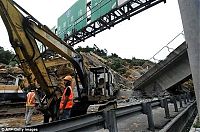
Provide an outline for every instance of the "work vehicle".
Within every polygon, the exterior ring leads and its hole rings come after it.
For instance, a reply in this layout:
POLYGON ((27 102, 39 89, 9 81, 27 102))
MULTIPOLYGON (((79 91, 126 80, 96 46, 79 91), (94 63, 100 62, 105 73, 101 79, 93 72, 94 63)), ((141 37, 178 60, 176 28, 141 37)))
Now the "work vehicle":
POLYGON ((11 74, 4 75, 0 74, 2 76, 1 80, 5 80, 0 82, 0 102, 21 102, 25 101, 26 93, 23 91, 22 90, 19 84, 23 77, 21 74, 15 76, 13 75, 9 75, 11 74))
MULTIPOLYGON (((113 90, 112 92, 113 82, 112 84, 113 79, 112 74, 108 68, 104 67, 97 67, 92 68, 88 71, 85 70, 82 56, 71 47, 67 43, 63 41, 52 32, 47 26, 43 25, 30 14, 16 3, 12 0, 0 0, 0 13, 4 23, 7 29, 11 45, 14 49, 20 63, 25 76, 27 79, 31 87, 37 89, 36 79, 40 86, 39 91, 44 94, 40 94, 36 89, 36 97, 39 102, 39 109, 43 112, 44 116, 44 122, 49 122, 50 116, 54 120, 56 120, 58 115, 58 107, 59 103, 58 100, 60 97, 61 90, 59 89, 57 80, 52 80, 50 72, 53 70, 48 70, 45 64, 45 55, 46 50, 42 52, 40 51, 39 46, 43 45, 46 49, 51 50, 64 58, 71 63, 75 71, 73 72, 76 83, 77 98, 74 99, 75 104, 72 110, 72 115, 75 116, 86 113, 87 109, 91 104, 108 102, 109 100, 113 100, 113 90), (102 93, 95 92, 98 88, 100 78, 103 78, 104 83, 102 89, 102 93)), ((57 76, 55 74, 52 76, 57 76)))

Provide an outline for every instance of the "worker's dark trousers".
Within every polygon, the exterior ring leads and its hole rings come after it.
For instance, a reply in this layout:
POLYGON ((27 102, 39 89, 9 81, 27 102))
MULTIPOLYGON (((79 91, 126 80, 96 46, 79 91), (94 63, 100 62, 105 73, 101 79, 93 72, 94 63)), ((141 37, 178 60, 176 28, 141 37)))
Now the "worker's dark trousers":
POLYGON ((69 118, 71 113, 71 109, 64 109, 62 114, 61 114, 59 119, 61 120, 64 119, 68 119, 69 118))

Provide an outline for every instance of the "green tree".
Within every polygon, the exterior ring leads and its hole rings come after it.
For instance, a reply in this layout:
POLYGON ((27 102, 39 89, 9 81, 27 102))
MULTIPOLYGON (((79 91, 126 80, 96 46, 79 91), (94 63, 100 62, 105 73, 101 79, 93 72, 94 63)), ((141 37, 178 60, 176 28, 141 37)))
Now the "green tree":
POLYGON ((113 58, 119 58, 119 56, 115 53, 110 53, 112 54, 108 57, 113 58))
POLYGON ((141 66, 148 60, 141 59, 137 59, 134 57, 133 56, 130 64, 132 66, 141 66))
POLYGON ((94 46, 92 47, 87 46, 84 48, 80 46, 75 50, 78 52, 87 52, 85 53, 89 52, 93 52, 98 55, 102 57, 107 56, 107 50, 106 49, 102 50, 104 49, 99 49, 94 43, 94 46))
POLYGON ((8 65, 13 57, 14 57, 14 53, 8 50, 5 51, 3 47, 0 46, 0 63, 7 64, 8 65))

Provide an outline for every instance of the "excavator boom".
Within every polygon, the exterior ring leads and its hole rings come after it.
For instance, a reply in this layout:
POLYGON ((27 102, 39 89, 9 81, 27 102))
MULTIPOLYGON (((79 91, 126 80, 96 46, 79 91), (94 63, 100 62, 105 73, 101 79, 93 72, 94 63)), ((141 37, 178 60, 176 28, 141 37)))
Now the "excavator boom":
POLYGON ((45 46, 59 54, 64 57, 73 64, 75 68, 80 79, 81 83, 84 89, 86 86, 84 80, 84 73, 82 65, 72 57, 77 56, 82 59, 80 55, 72 48, 54 34, 49 28, 42 24, 16 3, 12 0, 0 0, 0 13, 4 23, 8 31, 10 41, 20 61, 23 70, 24 70, 30 84, 34 84, 34 78, 37 79, 41 87, 45 92, 47 96, 51 96, 54 91, 52 87, 54 87, 49 76, 38 46, 36 40, 41 42, 45 46), (26 18, 23 14, 27 15, 26 18))
MULTIPOLYGON (((100 102, 106 102, 111 99, 113 99, 113 95, 112 88, 114 86, 112 83, 113 78, 109 69, 105 67, 95 67, 91 68, 86 72, 84 67, 83 60, 82 56, 77 52, 69 45, 54 34, 47 26, 43 25, 31 15, 16 3, 12 0, 0 0, 0 14, 7 29, 11 45, 14 49, 17 56, 20 62, 25 75, 31 87, 36 88, 38 82, 43 93, 45 94, 42 98, 38 96, 39 104, 40 108, 44 115, 44 122, 48 122, 50 116, 54 120, 56 120, 58 116, 58 111, 59 97, 63 94, 58 95, 58 85, 60 84, 54 82, 50 73, 48 67, 45 63, 45 52, 40 51, 39 46, 43 45, 47 50, 45 51, 52 51, 56 53, 56 55, 64 57, 68 61, 72 64, 75 71, 75 75, 76 85, 78 97, 73 106, 74 112, 73 117, 81 114, 85 114, 89 105, 94 104, 100 102), (82 87, 79 87, 79 82, 81 83, 82 87), (37 82, 34 80, 37 79, 37 82)), ((62 91, 60 88, 60 94, 62 91)), ((36 95, 38 95, 36 90, 36 95)))
POLYGON ((7 29, 11 45, 14 49, 17 56, 21 64, 21 68, 22 68, 27 79, 31 87, 37 89, 37 82, 38 82, 40 86, 41 91, 45 94, 43 97, 39 97, 38 91, 35 90, 37 99, 39 103, 39 109, 43 112, 44 116, 44 122, 49 122, 49 118, 52 117, 53 120, 57 120, 58 113, 58 109, 57 107, 59 95, 56 94, 59 89, 56 83, 52 81, 48 72, 47 66, 45 65, 44 52, 40 52, 39 45, 41 42, 43 46, 65 58, 72 64, 75 70, 76 81, 77 85, 78 99, 81 100, 81 93, 87 93, 86 81, 85 72, 82 61, 82 56, 78 53, 70 46, 54 34, 47 26, 43 25, 16 3, 12 0, 0 0, 0 14, 3 21, 7 29), (80 91, 77 74, 83 88, 81 92, 80 91), (38 81, 35 83, 35 79, 38 81))

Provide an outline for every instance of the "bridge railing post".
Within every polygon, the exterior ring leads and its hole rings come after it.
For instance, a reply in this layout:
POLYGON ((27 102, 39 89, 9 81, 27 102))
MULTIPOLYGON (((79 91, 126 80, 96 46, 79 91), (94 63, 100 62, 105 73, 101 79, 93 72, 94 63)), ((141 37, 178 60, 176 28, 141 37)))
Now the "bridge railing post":
POLYGON ((160 100, 161 102, 161 107, 164 108, 165 112, 165 118, 170 118, 170 116, 168 104, 167 98, 162 99, 160 100))
POLYGON ((190 94, 189 96, 190 93, 188 93, 186 94, 187 102, 190 103, 190 96, 189 98, 190 94))
POLYGON ((142 103, 142 105, 143 113, 147 115, 148 123, 148 129, 151 131, 155 131, 155 127, 153 117, 152 111, 152 107, 150 102, 144 102, 146 103, 142 103))
POLYGON ((186 94, 184 94, 182 95, 184 102, 184 104, 187 105, 186 94))
POLYGON ((174 104, 174 108, 175 112, 178 112, 178 108, 176 98, 173 96, 170 98, 172 103, 174 104))
POLYGON ((189 102, 193 101, 192 100, 192 97, 190 93, 187 94, 189 102))
POLYGON ((115 110, 110 110, 108 111, 104 111, 105 121, 105 128, 110 130, 108 131, 110 132, 118 132, 117 123, 116 117, 115 110))
POLYGON ((184 107, 183 106, 181 96, 177 96, 177 98, 180 104, 180 108, 184 107))

